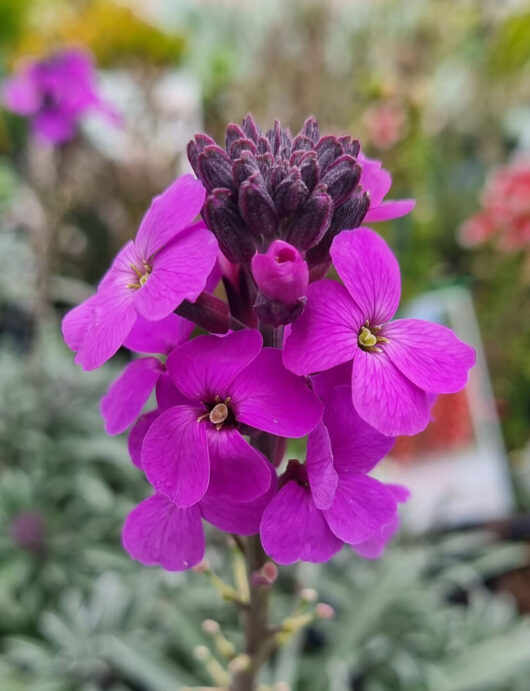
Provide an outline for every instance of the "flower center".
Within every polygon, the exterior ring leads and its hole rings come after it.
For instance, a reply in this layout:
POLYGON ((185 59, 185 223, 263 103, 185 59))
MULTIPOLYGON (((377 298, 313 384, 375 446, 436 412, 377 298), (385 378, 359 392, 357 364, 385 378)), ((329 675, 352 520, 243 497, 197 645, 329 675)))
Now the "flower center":
POLYGON ((216 425, 219 425, 225 422, 228 416, 229 411, 228 406, 224 403, 219 403, 209 412, 209 421, 216 425))
POLYGON ((368 320, 361 328, 358 335, 358 343, 360 348, 368 352, 382 352, 382 349, 378 345, 379 343, 390 342, 387 338, 376 335, 381 331, 382 327, 380 326, 371 326, 368 320))
POLYGON ((137 290, 144 286, 148 279, 152 271, 152 266, 145 260, 142 261, 143 272, 139 269, 134 264, 130 264, 130 267, 134 272, 137 278, 137 282, 127 284, 128 288, 137 290))
POLYGON ((223 401, 219 395, 216 395, 213 403, 207 404, 203 403, 208 411, 198 417, 197 422, 200 422, 207 419, 215 426, 218 431, 222 429, 224 425, 233 427, 237 425, 234 413, 230 406, 231 397, 227 397, 223 401))

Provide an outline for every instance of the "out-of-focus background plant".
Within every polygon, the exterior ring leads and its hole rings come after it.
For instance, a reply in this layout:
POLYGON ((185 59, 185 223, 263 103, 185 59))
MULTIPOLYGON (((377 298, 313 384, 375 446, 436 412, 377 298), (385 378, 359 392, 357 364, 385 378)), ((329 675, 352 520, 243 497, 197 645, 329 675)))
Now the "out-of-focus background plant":
MULTIPOLYGON (((379 563, 364 562, 345 552, 325 569, 305 566, 287 571, 275 609, 282 613, 299 584, 314 585, 336 611, 336 622, 322 622, 289 642, 275 658, 263 683, 284 683, 295 690, 430 691, 527 690, 530 673, 530 569, 529 562, 530 458, 530 15, 527 2, 468 1, 420 0, 194 1, 0 0, 0 68, 4 78, 28 55, 41 56, 58 47, 76 45, 91 50, 100 69, 98 81, 103 94, 124 117, 122 129, 89 118, 73 141, 54 149, 34 142, 23 119, 3 109, 0 118, 0 682, 1 690, 162 691, 212 683, 206 664, 193 656, 194 647, 209 642, 200 622, 207 617, 221 621, 230 636, 235 625, 203 574, 172 575, 138 566, 121 551, 120 528, 125 515, 147 490, 129 460, 124 439, 105 437, 97 403, 117 371, 110 365, 88 376, 78 371, 57 333, 63 311, 87 296, 118 248, 133 235, 149 200, 185 168, 185 144, 194 131, 203 130, 220 139, 227 121, 239 121, 248 110, 265 127, 276 117, 296 131, 309 113, 318 116, 323 131, 348 131, 361 139, 366 154, 382 159, 394 176, 393 198, 414 196, 418 203, 413 215, 386 224, 383 232, 399 256, 407 300, 437 288, 467 286, 473 298, 509 462, 519 519, 420 536, 406 533, 379 563)), ((223 567, 214 546, 208 555, 214 566, 223 567)))

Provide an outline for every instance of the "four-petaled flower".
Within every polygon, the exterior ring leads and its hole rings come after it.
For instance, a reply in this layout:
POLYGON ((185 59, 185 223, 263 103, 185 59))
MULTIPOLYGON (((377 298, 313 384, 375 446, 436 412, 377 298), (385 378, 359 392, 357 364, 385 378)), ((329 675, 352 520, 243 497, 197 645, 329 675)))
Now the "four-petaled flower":
POLYGON ((100 283, 96 294, 68 313, 63 321, 63 334, 68 347, 77 352, 75 361, 87 370, 97 368, 110 358, 126 340, 139 316, 150 321, 163 320, 185 300, 195 300, 205 287, 208 276, 215 264, 218 250, 215 238, 201 222, 190 225, 201 209, 205 194, 202 184, 189 174, 179 178, 161 195, 154 199, 141 224, 135 240, 129 241, 116 257, 111 267, 100 283))
POLYGON ((397 260, 381 237, 369 229, 362 228, 354 231, 344 231, 332 242, 331 255, 336 269, 345 286, 331 280, 321 280, 309 286, 305 311, 294 324, 284 350, 284 362, 287 368, 298 374, 308 374, 329 369, 341 363, 353 360, 351 387, 353 404, 359 415, 381 433, 390 436, 415 434, 425 429, 430 420, 429 393, 439 394, 457 392, 466 386, 469 369, 475 364, 475 351, 459 340, 451 330, 441 325, 415 319, 391 320, 398 308, 400 297, 400 274, 397 260))
POLYGON ((150 426, 142 446, 142 466, 149 481, 157 491, 167 496, 179 507, 189 507, 199 501, 208 490, 210 494, 241 502, 253 500, 268 490, 270 483, 269 462, 241 436, 252 428, 280 436, 301 437, 309 433, 322 418, 322 405, 303 379, 287 371, 282 363, 280 350, 262 347, 262 337, 256 330, 245 330, 222 337, 201 336, 175 349, 167 359, 167 370, 179 392, 189 401, 185 404, 173 406, 164 411, 150 426))
POLYGON ((324 419, 309 436, 305 465, 293 459, 280 481, 280 490, 271 500, 264 512, 260 532, 265 551, 278 563, 289 564, 299 560, 314 562, 328 561, 347 542, 360 554, 370 558, 379 555, 397 527, 397 501, 405 501, 407 494, 403 488, 384 485, 367 474, 390 450, 395 438, 382 435, 363 421, 352 407, 350 390, 345 386, 338 386, 325 398, 324 419))

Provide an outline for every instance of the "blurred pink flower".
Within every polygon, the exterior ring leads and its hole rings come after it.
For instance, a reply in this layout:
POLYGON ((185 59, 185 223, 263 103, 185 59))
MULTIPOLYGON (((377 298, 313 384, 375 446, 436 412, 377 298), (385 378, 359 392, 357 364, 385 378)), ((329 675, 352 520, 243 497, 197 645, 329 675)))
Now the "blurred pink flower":
POLYGON ((397 143, 405 136, 407 128, 407 121, 406 114, 403 108, 400 104, 392 102, 382 102, 370 105, 365 111, 363 117, 363 123, 367 130, 370 141, 378 148, 383 150, 392 148, 397 143))
POLYGON ((494 237, 498 248, 506 252, 524 249, 530 247, 530 159, 520 159, 495 171, 489 176, 481 196, 482 210, 469 218, 459 229, 459 239, 461 244, 467 247, 477 246, 494 237))

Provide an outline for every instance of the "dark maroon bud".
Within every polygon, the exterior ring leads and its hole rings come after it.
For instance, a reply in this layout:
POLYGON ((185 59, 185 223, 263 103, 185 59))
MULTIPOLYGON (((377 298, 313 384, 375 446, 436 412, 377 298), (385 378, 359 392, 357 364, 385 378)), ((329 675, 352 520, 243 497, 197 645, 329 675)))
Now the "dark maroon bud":
POLYGON ((255 237, 259 238, 263 236, 267 238, 274 238, 278 229, 278 219, 273 202, 266 188, 260 180, 261 176, 254 175, 241 184, 239 195, 239 211, 249 230, 255 237))
POLYGON ((245 138, 234 141, 231 145, 229 151, 230 158, 233 160, 240 157, 243 151, 249 151, 255 156, 257 152, 256 146, 252 140, 245 138))
POLYGON ((333 211, 333 202, 330 196, 325 192, 325 187, 319 185, 300 209, 291 223, 283 230, 282 235, 285 240, 296 247, 300 250, 307 250, 315 245, 321 239, 328 229, 331 219, 333 211))
POLYGON ((326 172, 330 165, 340 156, 345 152, 335 136, 331 135, 326 136, 321 138, 315 146, 315 150, 317 154, 319 164, 322 176, 326 172))
POLYGON ((270 143, 268 139, 267 138, 262 136, 258 139, 257 146, 258 154, 271 154, 272 156, 272 151, 270 143))
POLYGON ((309 195, 309 191, 300 176, 300 171, 294 169, 292 173, 283 180, 276 188, 273 196, 273 200, 278 214, 280 218, 286 218, 292 215, 306 200, 309 195))
POLYGON ((342 147, 344 152, 347 152, 348 149, 351 141, 351 136, 349 135, 342 135, 344 136, 339 136, 337 139, 339 143, 342 147))
POLYGON ((215 145, 215 140, 205 134, 195 134, 194 140, 189 141, 187 148, 188 159, 197 177, 200 177, 199 172, 198 158, 200 153, 209 145, 215 145))
POLYGON ((286 128, 284 129, 281 128, 279 120, 275 120, 274 128, 273 128, 267 132, 266 136, 270 143, 273 154, 275 158, 279 157, 283 159, 288 158, 291 149, 292 137, 290 130, 286 128))
POLYGON ((272 195, 276 187, 290 174, 290 168, 286 161, 282 161, 271 166, 265 173, 264 178, 267 188, 272 195))
POLYGON ((273 157, 271 153, 266 153, 261 155, 256 156, 256 160, 258 164, 261 174, 264 176, 274 163, 273 157))
POLYGON ((245 133, 238 124, 233 123, 229 123, 226 129, 225 134, 225 149, 229 154, 232 143, 240 139, 245 139, 246 137, 245 133))
POLYGON ((289 305, 270 299, 259 291, 254 307, 259 320, 263 324, 267 324, 276 327, 289 324, 295 321, 303 311, 307 300, 305 296, 301 298, 293 305, 289 305))
POLYGON ((226 152, 219 146, 210 145, 205 148, 203 152, 199 155, 199 177, 209 191, 218 188, 230 188, 233 186, 232 171, 232 164, 226 152))
POLYGON ((248 151, 241 151, 241 157, 235 160, 232 165, 232 172, 234 184, 238 187, 252 175, 261 173, 255 157, 248 151))
POLYGON ((332 198, 336 208, 350 197, 358 183, 361 175, 361 168, 351 156, 345 154, 341 156, 330 166, 320 182, 326 184, 328 193, 332 198))
POLYGON ((282 143, 281 136, 281 128, 279 119, 274 121, 274 127, 267 131, 266 137, 270 143, 271 149, 274 157, 278 156, 280 152, 282 143))
POLYGON ((292 138, 293 140, 292 134, 288 128, 284 128, 286 129, 281 129, 281 141, 280 156, 284 159, 288 159, 291 150, 292 142, 292 138))
POLYGON ((354 229, 360 226, 369 208, 369 199, 368 195, 359 189, 351 198, 335 210, 328 231, 318 244, 310 249, 307 254, 307 261, 310 267, 316 266, 327 262, 329 258, 329 250, 334 237, 344 229, 354 229))
POLYGON ((313 143, 306 135, 298 134, 293 141, 291 148, 291 152, 300 151, 308 151, 313 149, 313 143))
POLYGON ((345 147, 345 152, 355 158, 357 158, 359 154, 360 150, 360 144, 358 140, 352 140, 350 143, 349 147, 346 149, 345 147))
POLYGON ((210 230, 215 234, 224 255, 233 263, 242 263, 250 260, 255 253, 257 248, 253 238, 244 223, 233 200, 233 192, 228 189, 216 189, 206 200, 203 210, 203 217, 210 230))
POLYGON ((242 127, 244 132, 247 137, 252 139, 256 144, 261 136, 262 138, 262 133, 261 129, 257 126, 251 114, 247 114, 242 122, 242 127))
POLYGON ((302 179, 309 190, 312 191, 318 182, 320 175, 320 170, 315 151, 305 152, 299 167, 302 179))
POLYGON ((300 134, 304 135, 310 139, 315 145, 320 138, 320 134, 318 122, 312 115, 305 121, 300 134))

